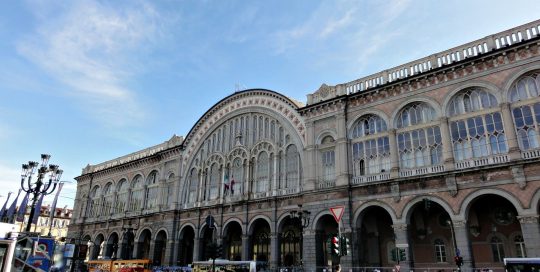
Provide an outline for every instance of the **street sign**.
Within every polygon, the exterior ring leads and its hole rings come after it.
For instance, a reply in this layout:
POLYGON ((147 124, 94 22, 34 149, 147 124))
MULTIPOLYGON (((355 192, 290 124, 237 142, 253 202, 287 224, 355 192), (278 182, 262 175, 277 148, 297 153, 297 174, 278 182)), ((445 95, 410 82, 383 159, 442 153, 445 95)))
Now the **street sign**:
POLYGON ((334 217, 337 223, 339 223, 341 219, 344 212, 345 207, 341 205, 337 206, 335 206, 330 208, 330 210, 334 217))
POLYGON ((396 247, 399 248, 408 248, 409 246, 409 244, 405 243, 403 244, 396 244, 396 247))

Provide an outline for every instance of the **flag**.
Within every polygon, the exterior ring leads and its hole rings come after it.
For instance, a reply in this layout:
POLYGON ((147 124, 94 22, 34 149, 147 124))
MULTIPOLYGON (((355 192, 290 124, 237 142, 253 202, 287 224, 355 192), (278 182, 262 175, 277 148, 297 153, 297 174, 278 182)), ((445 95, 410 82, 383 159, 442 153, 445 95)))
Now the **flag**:
POLYGON ((21 203, 21 204, 17 213, 16 221, 21 222, 25 221, 24 220, 24 216, 26 212, 27 206, 28 205, 29 193, 27 192, 21 203))
POLYGON ((37 224, 38 219, 40 214, 42 203, 44 195, 42 194, 39 199, 34 208, 34 214, 32 220, 32 224, 37 224))
POLYGON ((50 220, 49 220, 51 225, 53 224, 53 220, 54 218, 57 201, 59 196, 60 192, 62 189, 64 182, 63 184, 62 182, 58 184, 58 190, 53 201, 52 206, 51 204, 50 216, 50 220))
POLYGON ((224 188, 225 192, 223 193, 227 193, 229 188, 228 180, 229 178, 228 179, 228 174, 225 174, 224 181, 224 188))
POLYGON ((230 186, 231 194, 234 194, 234 186, 235 182, 234 177, 232 174, 231 177, 230 186))
POLYGON ((16 207, 18 200, 18 198, 22 190, 20 188, 19 190, 16 199, 14 200, 12 204, 7 211, 6 215, 5 216, 8 220, 8 222, 11 222, 12 220, 12 218, 15 212, 16 207))
POLYGON ((7 204, 12 193, 13 192, 9 192, 5 203, 4 204, 1 210, 0 211, 0 220, 2 220, 4 216, 4 212, 5 214, 7 204))

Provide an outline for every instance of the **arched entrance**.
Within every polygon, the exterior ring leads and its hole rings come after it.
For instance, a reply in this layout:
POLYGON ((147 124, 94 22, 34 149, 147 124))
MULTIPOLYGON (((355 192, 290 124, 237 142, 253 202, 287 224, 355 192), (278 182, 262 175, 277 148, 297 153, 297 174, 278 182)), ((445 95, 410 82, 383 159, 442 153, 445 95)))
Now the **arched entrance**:
POLYGON ((229 260, 238 261, 242 260, 242 229, 239 223, 235 221, 228 223, 225 227, 223 241, 224 258, 229 260))
POLYGON ((118 255, 117 253, 118 247, 119 238, 117 233, 115 232, 113 232, 109 237, 107 242, 107 246, 105 252, 105 258, 108 259, 116 259, 118 255))
POLYGON ((278 264, 280 267, 285 266, 285 267, 298 266, 301 264, 301 247, 300 243, 301 241, 302 229, 300 220, 297 218, 294 219, 289 216, 282 221, 279 232, 279 256, 278 264))
POLYGON ((104 236, 101 234, 99 234, 96 238, 94 242, 92 253, 92 254, 90 257, 91 260, 99 259, 103 259, 103 252, 105 247, 104 236))
POLYGON ((156 237, 154 248, 153 261, 154 266, 159 266, 165 263, 165 254, 167 242, 167 236, 166 231, 162 230, 160 231, 159 231, 156 237))
POLYGON ((140 235, 137 244, 137 253, 136 255, 138 259, 149 259, 151 258, 150 253, 150 248, 151 234, 150 230, 146 229, 140 235))
POLYGON ((338 259, 333 260, 332 255, 328 252, 327 243, 328 239, 333 235, 337 235, 338 231, 338 225, 333 216, 328 214, 326 214, 319 218, 316 224, 316 235, 315 239, 316 247, 316 260, 317 270, 321 272, 323 268, 330 268, 334 264, 338 264, 338 259))
MULTIPOLYGON (((408 228, 409 246, 411 249, 409 259, 414 261, 414 266, 417 268, 425 267, 442 269, 455 267, 453 258, 456 254, 455 247, 455 242, 451 219, 447 211, 439 204, 427 198, 417 202, 410 210, 410 223, 408 228)), ((388 253, 390 264, 397 263, 399 256, 398 250, 394 247, 388 253)))
POLYGON ((392 228, 393 222, 391 216, 384 208, 377 206, 372 206, 363 210, 359 217, 356 225, 359 236, 357 241, 358 261, 353 264, 362 267, 386 267, 390 266, 390 260, 388 257, 388 253, 394 246, 394 233, 392 228))
POLYGON ((193 263, 193 259, 194 243, 195 233, 194 229, 190 226, 186 226, 188 227, 183 228, 180 234, 180 240, 179 257, 178 261, 180 266, 186 266, 189 264, 193 263))
POLYGON ((520 223, 517 219, 517 210, 511 202, 502 196, 491 194, 488 194, 477 197, 472 201, 468 210, 467 218, 469 234, 472 250, 476 267, 503 267, 503 258, 508 257, 522 257, 527 256, 520 223))
POLYGON ((121 245, 121 258, 125 260, 129 260, 133 258, 134 248, 135 242, 134 244, 135 238, 135 236, 132 229, 128 229, 124 232, 121 245))
POLYGON ((270 227, 267 221, 263 219, 257 219, 252 225, 251 230, 252 228, 251 237, 251 259, 257 261, 269 262, 271 260, 270 257, 270 227))

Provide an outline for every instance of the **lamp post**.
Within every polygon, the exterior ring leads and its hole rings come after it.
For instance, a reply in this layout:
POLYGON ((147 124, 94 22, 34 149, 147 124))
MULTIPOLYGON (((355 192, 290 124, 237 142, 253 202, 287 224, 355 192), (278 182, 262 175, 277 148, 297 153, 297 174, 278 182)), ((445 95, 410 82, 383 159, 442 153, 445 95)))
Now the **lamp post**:
POLYGON ((300 265, 303 266, 303 241, 304 229, 308 227, 310 222, 310 216, 311 212, 302 209, 302 204, 299 204, 297 210, 294 210, 290 211, 290 217, 293 219, 298 219, 300 222, 301 229, 300 242, 300 265))
POLYGON ((47 154, 41 154, 41 163, 39 166, 38 162, 32 161, 22 165, 21 180, 21 186, 22 190, 29 194, 33 195, 32 198, 31 211, 26 228, 26 232, 30 232, 33 216, 34 218, 36 202, 42 194, 44 196, 54 192, 62 174, 63 170, 59 169, 59 165, 47 164, 51 156, 47 154), (37 180, 32 183, 32 177, 34 174, 37 168, 37 180), (44 179, 48 174, 50 178, 44 180, 44 179))

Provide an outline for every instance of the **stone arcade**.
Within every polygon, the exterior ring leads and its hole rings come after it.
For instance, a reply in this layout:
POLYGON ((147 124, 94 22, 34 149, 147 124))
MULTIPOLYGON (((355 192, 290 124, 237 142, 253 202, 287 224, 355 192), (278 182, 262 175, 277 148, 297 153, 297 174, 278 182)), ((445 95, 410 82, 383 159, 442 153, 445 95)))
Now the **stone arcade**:
POLYGON ((174 136, 164 143, 104 163, 86 166, 79 177, 73 218, 69 228, 69 238, 91 242, 90 258, 148 258, 161 265, 183 265, 206 259, 205 246, 214 239, 223 246, 225 259, 267 261, 272 269, 303 264, 308 271, 320 270, 332 262, 325 242, 338 228, 328 208, 338 205, 346 206, 341 231, 352 240, 352 253, 340 259, 344 271, 361 267, 395 267, 392 253, 397 246, 405 249, 406 259, 400 263, 401 268, 454 268, 455 242, 464 260, 464 269, 502 267, 503 257, 540 256, 539 206, 540 202, 540 20, 518 27, 363 78, 334 86, 323 85, 302 104, 271 90, 253 89, 235 93, 218 102, 202 116, 185 137, 174 136), (300 206, 311 213, 310 224, 303 230, 300 221, 289 215, 300 206), (213 229, 205 222, 208 215, 215 217, 213 229))

